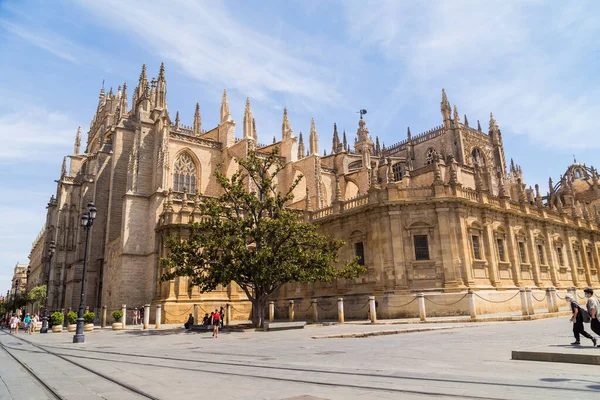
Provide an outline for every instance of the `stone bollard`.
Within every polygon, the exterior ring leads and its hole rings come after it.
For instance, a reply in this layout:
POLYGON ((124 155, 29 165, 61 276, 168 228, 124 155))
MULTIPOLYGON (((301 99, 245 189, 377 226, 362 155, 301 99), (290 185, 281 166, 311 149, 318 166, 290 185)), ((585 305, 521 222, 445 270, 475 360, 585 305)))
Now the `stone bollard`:
POLYGON ((560 300, 558 297, 558 292, 556 287, 551 287, 552 294, 553 298, 554 308, 555 306, 555 312, 559 312, 560 310, 560 300))
POLYGON ((270 301, 269 304, 269 322, 273 322, 274 320, 274 312, 275 310, 274 301, 270 301))
POLYGON ((123 314, 121 320, 122 325, 122 329, 125 330, 126 324, 127 311, 126 304, 123 304, 122 306, 122 310, 121 310, 123 314))
POLYGON ((149 329, 150 315, 150 304, 145 304, 144 307, 143 327, 143 329, 149 329))
POLYGON ((522 314, 523 316, 527 316, 528 314, 527 297, 525 288, 520 288, 519 291, 520 291, 520 295, 522 308, 522 314))
POLYGON ((227 303, 226 306, 226 313, 224 321, 224 323, 227 327, 228 326, 231 324, 232 306, 230 303, 227 303))
POLYGON ((476 311, 476 304, 475 295, 472 289, 468 289, 468 298, 469 310, 471 319, 476 319, 477 316, 476 311))
POLYGON ((338 298, 338 304, 337 302, 338 308, 338 322, 341 324, 345 323, 344 322, 344 307, 343 298, 338 298))
POLYGON ((196 302, 194 305, 193 303, 193 314, 194 324, 196 325, 200 324, 198 322, 198 312, 199 306, 196 302))
POLYGON ((289 300, 289 313, 288 311, 289 316, 289 320, 290 322, 294 322, 294 300, 289 300))
POLYGON ((317 322, 318 320, 318 308, 317 299, 311 299, 312 311, 312 318, 313 322, 317 322))
POLYGON ((101 324, 101 328, 103 328, 106 326, 107 314, 107 306, 105 305, 102 306, 101 324))
POLYGON ((161 317, 162 306, 161 304, 157 304, 156 309, 155 324, 155 328, 157 329, 161 328, 161 317))
POLYGON ((426 319, 426 312, 424 294, 422 293, 418 293, 417 295, 418 299, 419 313, 420 321, 425 323, 426 319))
POLYGON ((372 324, 376 323, 377 319, 376 314, 376 309, 375 296, 369 296, 369 308, 370 320, 372 324))
POLYGON ((548 313, 550 313, 554 312, 554 307, 551 289, 552 288, 548 287, 546 289, 546 297, 548 313))
POLYGON ((534 305, 533 301, 534 301, 532 292, 531 288, 527 287, 526 286, 527 302, 527 306, 529 315, 533 315, 535 314, 534 305))

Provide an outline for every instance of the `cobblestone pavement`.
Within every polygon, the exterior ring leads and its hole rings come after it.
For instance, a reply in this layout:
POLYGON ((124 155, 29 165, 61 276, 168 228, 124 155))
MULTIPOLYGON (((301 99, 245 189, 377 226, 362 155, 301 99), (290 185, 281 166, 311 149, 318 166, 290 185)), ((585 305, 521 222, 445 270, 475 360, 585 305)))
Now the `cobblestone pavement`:
MULTIPOLYGON (((107 330, 86 334, 86 343, 74 346, 70 333, 22 336, 41 347, 36 347, 1 333, 0 342, 56 388, 66 399, 195 398, 208 395, 222 399, 404 399, 432 397, 450 398, 521 399, 579 399, 600 397, 600 367, 510 360, 512 350, 547 344, 567 344, 572 341, 571 328, 567 317, 520 322, 388 325, 337 325, 276 332, 236 332, 220 334, 218 339, 213 339, 210 333, 187 333, 178 327, 160 330, 115 332, 107 330), (313 337, 355 333, 393 331, 423 327, 437 329, 431 331, 357 338, 313 339, 313 337), (136 394, 123 387, 121 383, 145 392, 136 394), (43 350, 50 351, 57 355, 46 354, 43 350), (79 367, 67 361, 76 361, 79 367)), ((0 398, 52 398, 19 366, 0 353, 0 373, 4 387, 0 388, 0 398), (24 386, 33 394, 22 396, 24 386)))

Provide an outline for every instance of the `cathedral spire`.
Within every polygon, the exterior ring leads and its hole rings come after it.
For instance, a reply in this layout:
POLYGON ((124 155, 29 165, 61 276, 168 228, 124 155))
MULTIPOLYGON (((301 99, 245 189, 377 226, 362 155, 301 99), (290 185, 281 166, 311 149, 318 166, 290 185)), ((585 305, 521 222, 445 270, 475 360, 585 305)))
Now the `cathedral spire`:
POLYGON ((460 116, 458 112, 457 106, 455 104, 454 106, 454 121, 456 125, 460 124, 461 120, 460 121, 460 116))
POLYGON ((153 81, 153 86, 156 85, 156 91, 154 97, 154 102, 155 108, 162 110, 166 108, 166 93, 167 89, 166 84, 164 63, 162 61, 161 64, 157 81, 153 81))
POLYGON ((441 112, 445 125, 450 122, 451 116, 451 108, 444 88, 442 90, 441 112))
POLYGON ((305 157, 305 150, 304 145, 302 132, 300 132, 299 135, 298 154, 298 159, 301 159, 305 157))
POLYGON ((467 127, 469 127, 469 124, 468 119, 466 114, 464 114, 464 125, 467 127))
POLYGON ((312 117, 311 122, 309 140, 309 147, 310 155, 317 155, 319 154, 318 147, 318 136, 316 130, 314 119, 312 117))
POLYGON ((500 131, 492 112, 490 112, 489 130, 489 134, 491 137, 494 144, 498 144, 500 140, 500 131))
POLYGON ((66 157, 64 157, 63 160, 61 170, 61 178, 65 176, 66 176, 67 172, 66 161, 66 157))
POLYGON ((380 155, 381 151, 381 148, 378 136, 376 136, 375 149, 375 153, 376 155, 380 155))
POLYGON ((407 139, 408 141, 412 140, 412 136, 411 134, 410 127, 407 127, 407 139))
POLYGON ((340 147, 341 143, 339 137, 336 123, 334 123, 334 129, 332 145, 332 155, 341 151, 340 147))
POLYGON ((246 100, 244 115, 243 124, 243 135, 244 139, 251 139, 254 137, 253 132, 253 120, 251 108, 250 104, 250 100, 248 97, 246 100))
POLYGON ((253 116, 252 121, 252 135, 255 141, 256 143, 257 141, 257 132, 255 119, 253 116))
POLYGON ((79 126, 77 131, 75 140, 74 149, 74 154, 77 155, 78 155, 80 151, 81 137, 81 127, 79 126))
POLYGON ((176 112, 175 123, 175 130, 178 131, 180 130, 180 120, 179 111, 176 112))
MULTIPOLYGON (((137 95, 136 100, 138 100, 144 97, 148 86, 146 71, 146 64, 142 64, 142 70, 140 74, 137 90, 137 95)), ((132 106, 136 107, 136 103, 132 106)))
POLYGON ((284 107, 283 113, 282 130, 282 140, 285 140, 291 138, 293 133, 289 122, 287 108, 284 107))
POLYGON ((348 151, 348 146, 346 134, 345 129, 343 132, 343 147, 344 151, 348 151))
POLYGON ((128 102, 127 87, 127 83, 124 83, 121 97, 121 114, 126 114, 128 111, 128 102))
POLYGON ((220 113, 220 122, 221 124, 227 121, 231 120, 230 112, 227 95, 226 89, 224 89, 221 106, 220 113))
POLYGON ((200 109, 199 102, 198 104, 197 102, 194 116, 193 129, 194 135, 198 136, 201 132, 201 126, 200 109))
POLYGON ((480 123, 479 119, 478 121, 477 119, 477 130, 481 132, 482 130, 480 123))

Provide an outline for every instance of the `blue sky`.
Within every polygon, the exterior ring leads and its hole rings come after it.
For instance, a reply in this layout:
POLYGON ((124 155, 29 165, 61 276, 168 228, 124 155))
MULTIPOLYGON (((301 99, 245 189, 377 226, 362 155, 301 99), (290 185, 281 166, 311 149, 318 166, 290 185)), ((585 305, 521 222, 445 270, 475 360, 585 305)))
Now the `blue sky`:
POLYGON ((0 293, 6 293, 15 263, 26 263, 31 244, 44 223, 46 204, 55 187, 63 156, 72 152, 77 125, 87 132, 103 80, 107 91, 127 81, 130 91, 135 87, 142 63, 147 63, 150 76, 156 76, 161 61, 165 62, 168 88, 167 101, 170 112, 180 111, 183 124, 191 125, 196 102, 200 103, 204 129, 217 126, 222 89, 227 87, 233 119, 242 121, 245 96, 250 96, 260 142, 267 143, 280 134, 282 108, 287 105, 293 130, 307 132, 314 116, 322 150, 330 151, 333 122, 354 137, 359 109, 367 109, 367 127, 387 145, 403 139, 408 125, 414 135, 441 123, 439 108, 441 87, 445 87, 450 101, 475 125, 478 118, 485 130, 492 110, 503 133, 506 155, 522 165, 527 184, 546 188, 549 175, 556 180, 576 156, 581 163, 598 164, 599 134, 595 126, 600 115, 599 63, 600 7, 598 1, 372 1, 366 0, 210 1, 183 0, 171 1, 0 1, 0 177, 0 293))

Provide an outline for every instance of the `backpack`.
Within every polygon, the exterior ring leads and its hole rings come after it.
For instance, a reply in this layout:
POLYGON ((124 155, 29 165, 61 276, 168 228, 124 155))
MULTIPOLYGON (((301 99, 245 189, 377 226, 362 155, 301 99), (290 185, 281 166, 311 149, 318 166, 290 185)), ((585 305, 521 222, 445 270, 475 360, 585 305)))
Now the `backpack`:
POLYGON ((588 323, 589 323, 591 319, 589 314, 586 309, 579 307, 579 313, 581 313, 582 319, 583 322, 588 323))

